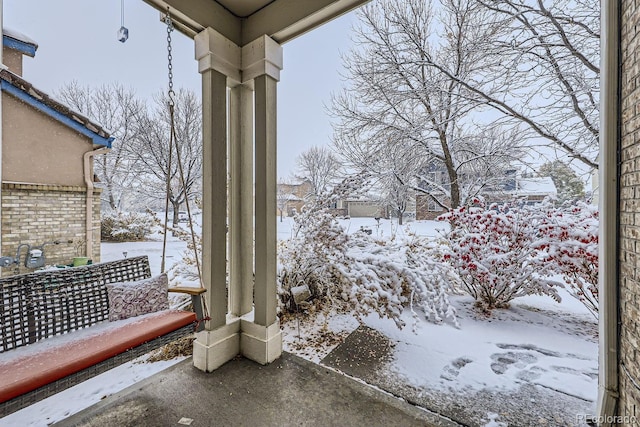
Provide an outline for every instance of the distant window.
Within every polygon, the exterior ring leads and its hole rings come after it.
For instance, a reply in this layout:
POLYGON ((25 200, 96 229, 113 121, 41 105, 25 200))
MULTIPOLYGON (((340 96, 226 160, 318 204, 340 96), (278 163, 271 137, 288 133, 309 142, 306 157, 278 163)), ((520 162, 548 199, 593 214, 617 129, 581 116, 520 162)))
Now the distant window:
POLYGON ((443 210, 441 206, 439 205, 434 201, 430 198, 429 198, 427 202, 427 210, 430 212, 440 212, 443 210))

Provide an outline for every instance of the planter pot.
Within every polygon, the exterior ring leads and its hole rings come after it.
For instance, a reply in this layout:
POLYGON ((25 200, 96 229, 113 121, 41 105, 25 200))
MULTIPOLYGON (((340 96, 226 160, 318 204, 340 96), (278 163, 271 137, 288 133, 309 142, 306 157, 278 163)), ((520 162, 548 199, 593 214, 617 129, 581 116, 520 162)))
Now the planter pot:
POLYGON ((74 257, 73 260, 73 266, 75 267, 80 266, 87 265, 89 261, 89 258, 87 257, 74 257))

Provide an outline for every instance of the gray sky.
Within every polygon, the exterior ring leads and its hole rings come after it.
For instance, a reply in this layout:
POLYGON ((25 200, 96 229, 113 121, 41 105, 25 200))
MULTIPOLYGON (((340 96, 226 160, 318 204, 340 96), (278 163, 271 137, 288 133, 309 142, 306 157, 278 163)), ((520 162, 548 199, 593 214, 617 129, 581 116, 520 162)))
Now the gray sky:
MULTIPOLYGON (((139 0, 125 0, 125 25, 129 30, 129 40, 123 44, 117 40, 116 34, 121 22, 119 0, 4 0, 4 25, 35 40, 39 46, 35 58, 24 58, 24 77, 37 87, 51 93, 74 79, 83 85, 95 85, 116 82, 132 87, 140 97, 149 99, 156 93, 167 89, 166 28, 160 21, 158 12, 139 0)), ((294 171, 296 157, 311 146, 328 144, 331 136, 331 127, 323 105, 329 105, 331 93, 339 90, 342 84, 338 74, 341 68, 340 52, 346 52, 350 45, 350 29, 356 19, 353 12, 284 45, 284 69, 281 74, 278 97, 278 175, 284 179, 294 171)), ((174 83, 176 87, 186 87, 200 93, 200 77, 193 55, 193 41, 177 32, 173 32, 174 83)))

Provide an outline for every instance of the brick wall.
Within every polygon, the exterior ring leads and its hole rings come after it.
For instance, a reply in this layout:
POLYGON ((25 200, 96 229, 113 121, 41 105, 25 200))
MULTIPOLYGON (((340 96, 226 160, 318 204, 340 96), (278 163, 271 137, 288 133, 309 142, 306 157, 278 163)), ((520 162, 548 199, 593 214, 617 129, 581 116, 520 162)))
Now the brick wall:
MULTIPOLYGON (((15 256, 19 244, 38 246, 44 243, 59 240, 62 244, 45 246, 46 264, 70 264, 74 256, 84 256, 86 252, 82 242, 86 242, 85 224, 86 188, 74 186, 2 183, 2 256, 15 256)), ((95 262, 99 261, 100 251, 100 195, 99 190, 94 194, 93 245, 93 257, 95 262)), ((7 268, 2 271, 3 276, 13 273, 13 269, 7 268)), ((23 265, 20 272, 26 271, 23 265)), ((24 255, 26 247, 21 253, 24 255)))
MULTIPOLYGON (((421 194, 417 194, 415 199, 416 213, 416 220, 435 220, 439 216, 445 212, 445 210, 432 210, 437 209, 429 196, 421 194)), ((448 199, 446 202, 448 203, 448 199)))
POLYGON ((640 28, 636 24, 640 19, 640 0, 626 0, 621 3, 622 22, 621 31, 622 61, 621 88, 621 136, 620 207, 619 221, 620 227, 620 297, 621 322, 620 341, 620 398, 618 408, 618 415, 634 415, 640 418, 640 392, 633 382, 640 382, 640 54, 640 28))

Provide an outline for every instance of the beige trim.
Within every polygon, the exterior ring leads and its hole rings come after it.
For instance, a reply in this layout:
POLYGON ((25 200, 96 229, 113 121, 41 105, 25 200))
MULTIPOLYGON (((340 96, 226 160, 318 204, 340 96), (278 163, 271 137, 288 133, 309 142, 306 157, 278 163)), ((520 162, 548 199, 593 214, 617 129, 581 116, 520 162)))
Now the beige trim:
POLYGON ((230 41, 239 46, 243 46, 264 35, 271 37, 279 44, 285 43, 330 21, 370 1, 371 0, 287 0, 265 1, 265 6, 259 9, 247 17, 238 17, 214 0, 143 0, 161 12, 161 17, 166 14, 167 6, 170 6, 175 28, 192 38, 207 28, 213 28, 230 41))
POLYGON ((164 17, 169 6, 173 22, 175 28, 191 38, 195 37, 199 33, 209 27, 214 28, 238 46, 241 42, 241 24, 240 19, 236 17, 226 9, 215 1, 209 0, 142 0, 150 5, 160 11, 160 20, 164 17))
POLYGON ((220 33, 212 28, 207 28, 194 37, 195 53, 195 58, 198 62, 199 73, 203 73, 211 69, 223 74, 233 81, 238 83, 242 80, 240 71, 241 65, 241 49, 230 40, 220 33))
POLYGON ((93 216, 94 194, 94 188, 92 164, 91 159, 96 155, 109 153, 110 149, 108 148, 101 148, 93 151, 86 152, 83 157, 84 176, 86 187, 86 211, 85 224, 86 256, 91 259, 93 258, 93 216))
MULTIPOLYGON (((618 394, 618 292, 619 283, 617 234, 618 200, 617 150, 619 138, 618 120, 619 114, 618 90, 619 86, 618 76, 619 64, 619 2, 615 0, 602 2, 601 17, 601 70, 600 85, 601 89, 600 112, 600 163, 599 167, 600 187, 599 209, 600 213, 599 250, 599 383, 597 413, 600 420, 612 420, 616 413, 618 394)), ((602 422, 601 426, 611 426, 611 422, 602 422)))
MULTIPOLYGON (((79 186, 74 186, 62 185, 50 184, 28 183, 20 182, 4 181, 2 184, 2 189, 9 190, 15 189, 16 190, 24 190, 47 191, 72 192, 85 192, 87 187, 79 186)), ((102 188, 94 188, 94 193, 102 192, 102 188)))
POLYGON ((311 1, 291 0, 278 0, 259 10, 245 19, 243 23, 242 40, 242 46, 263 35, 268 35, 279 44, 283 44, 328 22, 352 10, 369 2, 371 0, 315 0, 311 1))
POLYGON ((253 80, 257 77, 263 75, 267 75, 278 81, 280 80, 280 72, 283 68, 283 50, 281 46, 268 36, 263 35, 242 48, 242 79, 244 83, 253 80))

